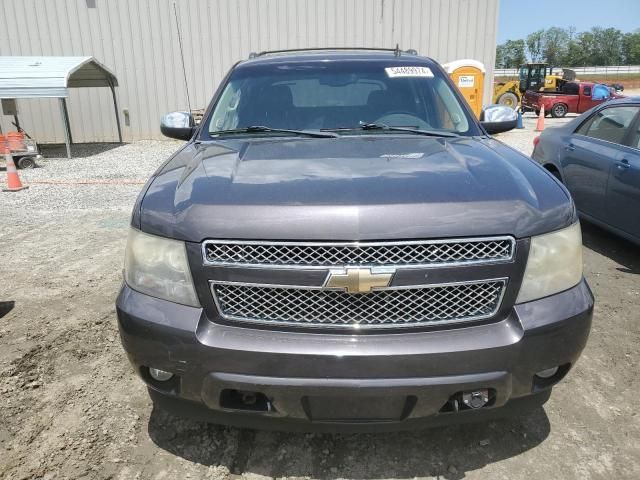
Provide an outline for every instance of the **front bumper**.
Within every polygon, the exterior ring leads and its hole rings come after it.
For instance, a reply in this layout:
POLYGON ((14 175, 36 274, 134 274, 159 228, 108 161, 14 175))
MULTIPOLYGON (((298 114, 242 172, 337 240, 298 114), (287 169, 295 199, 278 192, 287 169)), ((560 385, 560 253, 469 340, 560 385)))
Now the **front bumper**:
POLYGON ((504 319, 495 323, 443 330, 406 333, 353 335, 262 330, 217 324, 208 319, 202 309, 179 305, 138 293, 124 285, 117 300, 117 312, 122 343, 137 371, 146 382, 155 402, 168 409, 221 423, 260 428, 361 431, 409 428, 497 417, 542 404, 548 397, 551 386, 561 379, 577 360, 588 339, 594 300, 584 279, 579 285, 562 293, 514 307, 504 319), (492 395, 489 405, 477 410, 451 410, 451 400, 462 391, 489 389, 492 395), (250 409, 229 407, 229 392, 259 392, 266 400, 267 408, 250 409), (165 383, 155 382, 147 373, 148 366, 172 372, 176 377, 165 383), (558 375, 547 381, 534 381, 535 372, 562 365, 558 375))

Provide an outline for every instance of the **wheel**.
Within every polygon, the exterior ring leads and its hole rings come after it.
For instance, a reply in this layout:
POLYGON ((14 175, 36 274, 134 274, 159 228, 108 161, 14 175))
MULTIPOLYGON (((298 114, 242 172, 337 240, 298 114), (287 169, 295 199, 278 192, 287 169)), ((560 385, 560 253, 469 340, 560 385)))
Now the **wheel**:
POLYGON ((497 102, 499 104, 507 106, 515 110, 517 109, 519 101, 517 95, 512 92, 506 92, 498 97, 497 102))
POLYGON ((568 108, 565 104, 560 103, 553 105, 553 106, 551 110, 551 115, 555 118, 561 118, 565 116, 568 112, 568 108))
POLYGON ((17 160, 17 167, 21 169, 31 169, 35 167, 36 165, 35 159, 32 157, 22 157, 17 160))
POLYGON ((540 110, 538 109, 536 109, 535 112, 536 117, 538 117, 540 114, 540 110))

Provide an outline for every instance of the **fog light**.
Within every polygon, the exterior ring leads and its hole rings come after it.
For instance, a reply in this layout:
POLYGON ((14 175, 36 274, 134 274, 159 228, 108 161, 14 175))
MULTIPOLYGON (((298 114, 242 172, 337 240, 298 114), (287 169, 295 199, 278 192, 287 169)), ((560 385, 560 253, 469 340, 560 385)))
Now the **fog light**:
POLYGON ((158 381, 164 382, 172 378, 173 374, 169 372, 154 368, 149 368, 149 373, 152 378, 158 381))
POLYGON ((559 368, 557 366, 548 369, 542 370, 536 373, 535 375, 540 378, 547 379, 552 377, 558 372, 559 368))

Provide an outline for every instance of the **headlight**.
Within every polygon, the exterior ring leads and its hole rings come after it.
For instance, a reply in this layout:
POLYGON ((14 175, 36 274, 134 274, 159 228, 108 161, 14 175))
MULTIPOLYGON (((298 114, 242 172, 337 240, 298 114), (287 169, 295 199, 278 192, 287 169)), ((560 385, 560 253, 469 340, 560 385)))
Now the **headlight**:
POLYGON ((146 294, 173 302, 195 307, 200 306, 194 287, 187 259, 185 242, 174 240, 147 234, 132 228, 129 233, 125 256, 125 264, 124 275, 126 283, 133 289, 146 294))
POLYGON ((582 278, 582 242, 580 224, 576 223, 564 229, 547 234, 532 237, 529 254, 524 277, 516 303, 522 303, 541 298, 566 290, 578 284, 582 278))

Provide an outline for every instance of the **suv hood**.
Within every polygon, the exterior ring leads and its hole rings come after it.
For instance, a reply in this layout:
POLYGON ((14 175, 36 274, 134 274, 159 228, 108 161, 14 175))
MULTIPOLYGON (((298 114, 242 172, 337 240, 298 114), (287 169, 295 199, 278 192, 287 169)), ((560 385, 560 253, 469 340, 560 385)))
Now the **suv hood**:
POLYGON ((493 139, 471 137, 435 138, 385 134, 322 139, 306 138, 287 139, 275 138, 247 141, 229 140, 222 142, 186 145, 155 174, 142 198, 139 212, 134 212, 134 224, 149 233, 195 242, 210 238, 304 240, 351 240, 420 239, 511 234, 517 237, 525 237, 561 228, 575 221, 575 212, 566 190, 545 171, 527 157, 493 139))

